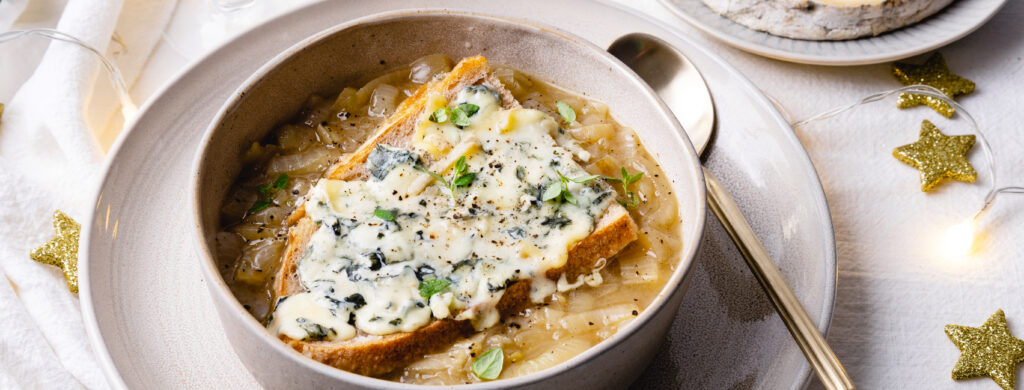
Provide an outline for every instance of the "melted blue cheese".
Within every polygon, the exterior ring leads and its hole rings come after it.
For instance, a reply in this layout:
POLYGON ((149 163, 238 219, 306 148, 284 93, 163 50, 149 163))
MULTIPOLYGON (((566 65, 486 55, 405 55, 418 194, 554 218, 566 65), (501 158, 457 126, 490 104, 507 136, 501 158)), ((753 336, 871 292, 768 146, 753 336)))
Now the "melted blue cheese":
POLYGON ((306 212, 318 227, 298 265, 298 277, 306 291, 279 300, 268 327, 273 331, 300 340, 347 340, 359 334, 380 335, 414 331, 436 319, 450 318, 471 320, 478 331, 494 325, 501 316, 495 308, 505 289, 517 280, 532 279, 530 299, 539 304, 562 286, 544 277, 547 270, 565 265, 570 247, 594 231, 595 221, 602 215, 614 196, 608 186, 598 181, 567 184, 577 204, 558 201, 542 201, 543 190, 559 180, 558 172, 569 179, 589 176, 554 139, 559 124, 543 112, 526 109, 502 110, 499 95, 485 86, 466 87, 451 105, 438 95, 428 97, 428 108, 417 123, 411 151, 380 145, 371 154, 366 163, 372 177, 365 181, 319 180, 305 203, 306 212), (429 168, 451 182, 456 158, 465 156, 469 171, 476 175, 470 184, 451 192, 447 186, 416 168, 427 154, 438 162, 429 168), (480 107, 464 127, 428 120, 434 108, 454 108, 466 102, 480 107), (425 297, 420 288, 424 280, 441 279, 449 282, 441 292, 425 297), (394 220, 382 219, 376 210, 387 210, 394 220))

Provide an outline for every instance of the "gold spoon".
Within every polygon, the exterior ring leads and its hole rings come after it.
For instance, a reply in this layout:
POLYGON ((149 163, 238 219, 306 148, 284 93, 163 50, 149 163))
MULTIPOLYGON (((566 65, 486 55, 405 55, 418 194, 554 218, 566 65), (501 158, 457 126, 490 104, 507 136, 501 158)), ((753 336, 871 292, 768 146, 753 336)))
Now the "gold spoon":
MULTIPOLYGON (((855 389, 853 383, 836 356, 789 286, 743 215, 738 206, 722 185, 706 167, 702 167, 706 183, 709 206, 725 228, 745 259, 748 265, 770 298, 780 316, 826 389, 855 389)), ((681 52, 658 38, 643 33, 633 33, 619 38, 609 46, 608 51, 627 65, 649 84, 675 114, 699 155, 704 152, 714 130, 714 109, 710 94, 700 73, 681 52)))

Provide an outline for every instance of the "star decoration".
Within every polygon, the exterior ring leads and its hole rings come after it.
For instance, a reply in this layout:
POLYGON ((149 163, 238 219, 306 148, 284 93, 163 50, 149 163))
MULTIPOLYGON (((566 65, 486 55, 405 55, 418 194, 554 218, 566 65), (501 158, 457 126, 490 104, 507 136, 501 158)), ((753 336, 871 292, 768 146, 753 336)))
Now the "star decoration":
POLYGON ((57 236, 45 244, 31 251, 30 256, 34 261, 59 267, 62 269, 69 288, 72 292, 77 293, 78 289, 77 256, 81 226, 70 217, 57 209, 53 216, 53 223, 57 236))
POLYGON ((893 155, 899 160, 918 169, 921 173, 922 191, 930 191, 947 179, 952 179, 972 183, 976 180, 977 174, 971 165, 966 155, 975 142, 975 135, 968 135, 948 136, 944 134, 929 121, 923 120, 919 141, 910 144, 901 146, 893 150, 893 155))
MULTIPOLYGON (((963 95, 973 92, 975 88, 975 83, 953 73, 949 70, 943 57, 940 53, 935 53, 921 65, 917 65, 897 62, 892 65, 892 73, 903 85, 923 84, 928 85, 940 90, 951 99, 963 95)), ((953 116, 954 110, 950 105, 940 99, 918 94, 901 93, 898 98, 898 105, 900 109, 908 108, 924 104, 948 118, 953 116)))
POLYGON ((946 325, 945 332, 951 340, 961 351, 961 355, 955 365, 951 375, 954 380, 961 380, 981 376, 988 376, 1004 389, 1009 390, 1014 389, 1014 378, 1016 365, 1024 360, 1024 340, 1017 339, 1010 334, 1003 310, 1000 309, 987 320, 982 326, 978 328, 955 325, 946 325))

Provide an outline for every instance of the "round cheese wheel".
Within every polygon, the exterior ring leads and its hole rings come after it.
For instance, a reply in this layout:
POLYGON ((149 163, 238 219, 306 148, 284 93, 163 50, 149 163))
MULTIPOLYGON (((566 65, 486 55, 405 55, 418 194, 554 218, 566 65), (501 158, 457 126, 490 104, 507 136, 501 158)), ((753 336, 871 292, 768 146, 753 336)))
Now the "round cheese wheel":
POLYGON ((788 38, 815 40, 843 40, 876 35, 916 23, 940 10, 950 4, 953 0, 700 0, 717 13, 749 28, 788 38))

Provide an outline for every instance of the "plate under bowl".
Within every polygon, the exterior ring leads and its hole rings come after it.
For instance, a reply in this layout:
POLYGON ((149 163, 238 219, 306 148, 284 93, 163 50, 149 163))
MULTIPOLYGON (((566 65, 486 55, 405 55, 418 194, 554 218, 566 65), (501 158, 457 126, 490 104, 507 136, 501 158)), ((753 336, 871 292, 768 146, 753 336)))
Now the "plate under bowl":
MULTIPOLYGON (((218 320, 192 245, 188 187, 194 154, 208 125, 225 101, 259 66, 306 37, 347 20, 388 10, 435 8, 485 12, 546 23, 573 32, 602 47, 628 33, 643 32, 659 36, 681 49, 703 74, 716 104, 717 134, 706 163, 732 193, 805 307, 823 332, 827 332, 835 295, 836 256, 833 232, 825 197, 811 162, 791 128, 757 87, 727 62, 680 31, 630 9, 600 1, 585 0, 494 2, 471 0, 381 0, 369 2, 318 2, 272 19, 235 38, 183 70, 148 100, 111 150, 92 216, 83 225, 80 269, 82 313, 93 350, 113 388, 201 388, 252 389, 260 386, 234 353, 218 320)), ((748 388, 801 389, 808 378, 810 368, 722 228, 710 220, 681 309, 656 358, 634 385, 638 388, 748 388)), ((179 44, 198 43, 199 33, 190 41, 180 36, 179 44)))

